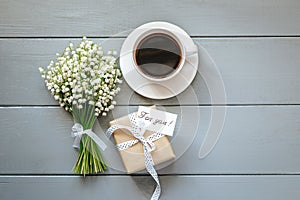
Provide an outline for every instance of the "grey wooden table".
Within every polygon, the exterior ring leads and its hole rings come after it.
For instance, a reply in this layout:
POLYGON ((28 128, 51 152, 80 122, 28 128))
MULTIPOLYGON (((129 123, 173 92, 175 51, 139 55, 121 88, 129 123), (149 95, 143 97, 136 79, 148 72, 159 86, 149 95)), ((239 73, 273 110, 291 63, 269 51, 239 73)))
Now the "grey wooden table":
POLYGON ((200 60, 199 71, 189 90, 171 99, 159 101, 147 99, 136 94, 124 83, 120 94, 117 98, 118 105, 112 114, 106 118, 98 118, 102 129, 108 128, 107 122, 115 117, 121 116, 139 105, 159 104, 163 109, 180 114, 179 126, 176 131, 184 137, 184 133, 197 131, 192 143, 177 161, 158 171, 163 189, 161 199, 204 199, 208 200, 225 199, 231 200, 270 199, 300 199, 300 58, 300 2, 296 0, 285 0, 275 1, 269 0, 235 1, 231 0, 165 1, 74 1, 0 0, 0 152, 0 200, 59 199, 149 199, 154 188, 154 181, 144 172, 131 176, 111 168, 103 175, 84 178, 72 174, 71 170, 76 158, 76 152, 72 147, 73 140, 69 135, 72 119, 70 115, 61 109, 46 90, 38 71, 38 66, 46 66, 56 53, 64 48, 69 41, 78 42, 83 34, 98 42, 102 42, 105 50, 113 48, 118 50, 130 30, 149 21, 162 20, 177 24, 187 31, 192 37, 197 45, 203 46, 214 60, 223 80, 227 97, 226 101, 212 102, 205 80, 201 73, 205 68, 200 60), (198 157, 199 149, 210 122, 211 110, 217 107, 227 109, 225 123, 220 140, 212 152, 204 160, 198 157), (192 128, 195 110, 201 117, 196 120, 200 126, 196 129, 192 128))

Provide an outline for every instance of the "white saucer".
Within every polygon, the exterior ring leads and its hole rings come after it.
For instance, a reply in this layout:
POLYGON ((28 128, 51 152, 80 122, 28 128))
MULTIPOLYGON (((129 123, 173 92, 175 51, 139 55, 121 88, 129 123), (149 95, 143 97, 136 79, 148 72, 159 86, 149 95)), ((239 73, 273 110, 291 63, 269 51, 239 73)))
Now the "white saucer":
POLYGON ((130 33, 124 42, 121 49, 120 56, 120 67, 124 78, 130 87, 139 94, 145 97, 153 99, 166 99, 177 95, 182 92, 190 85, 194 78, 197 72, 198 66, 198 53, 193 54, 187 57, 184 65, 181 71, 177 75, 172 78, 168 80, 159 82, 155 81, 151 81, 143 77, 135 68, 135 64, 133 58, 133 54, 134 46, 136 39, 138 39, 141 34, 147 30, 155 28, 162 28, 168 30, 174 34, 183 41, 184 46, 188 52, 189 51, 189 47, 193 46, 194 42, 184 30, 177 26, 166 22, 150 22, 139 27, 130 33))

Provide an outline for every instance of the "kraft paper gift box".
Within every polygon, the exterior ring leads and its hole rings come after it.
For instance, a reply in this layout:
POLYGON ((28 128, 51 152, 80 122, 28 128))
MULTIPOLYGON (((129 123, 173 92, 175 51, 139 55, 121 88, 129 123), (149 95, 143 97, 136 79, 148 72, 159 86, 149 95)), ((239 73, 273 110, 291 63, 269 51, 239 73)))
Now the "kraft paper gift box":
MULTIPOLYGON (((133 146, 127 149, 120 151, 120 155, 127 172, 128 173, 133 173, 145 169, 144 156, 144 150, 141 141, 133 146)), ((170 142, 167 136, 163 136, 163 137, 153 142, 157 148, 151 152, 152 157, 155 165, 159 164, 161 163, 176 158, 174 153, 170 142)), ((116 145, 127 141, 136 139, 128 130, 124 129, 119 129, 114 131, 113 135, 116 145)), ((127 115, 110 122, 110 126, 116 125, 120 125, 131 126, 131 122, 130 121, 128 115, 127 115)), ((146 130, 144 136, 146 138, 155 132, 146 130)))

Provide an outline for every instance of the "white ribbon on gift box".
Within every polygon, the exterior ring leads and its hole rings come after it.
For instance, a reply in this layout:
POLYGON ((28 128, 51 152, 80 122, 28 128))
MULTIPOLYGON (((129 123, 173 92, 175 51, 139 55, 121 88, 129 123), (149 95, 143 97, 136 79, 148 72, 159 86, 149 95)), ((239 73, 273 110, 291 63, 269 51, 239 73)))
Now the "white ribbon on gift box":
POLYGON ((143 137, 145 131, 144 127, 139 126, 134 113, 130 114, 129 113, 129 118, 132 125, 132 127, 121 125, 116 125, 112 126, 108 129, 106 133, 109 138, 112 135, 115 130, 120 129, 126 129, 130 131, 133 136, 137 139, 124 142, 116 145, 119 151, 124 150, 140 142, 144 145, 143 146, 145 158, 144 160, 146 168, 149 173, 157 183, 156 189, 152 195, 151 200, 158 200, 160 196, 161 190, 161 188, 157 173, 154 167, 154 163, 150 152, 154 150, 155 150, 155 145, 153 142, 164 136, 163 134, 157 132, 151 135, 146 138, 143 137))
POLYGON ((72 137, 75 137, 73 145, 74 148, 79 149, 80 147, 80 143, 82 135, 85 134, 89 136, 103 151, 106 149, 107 145, 94 133, 91 129, 83 130, 83 126, 81 124, 77 123, 75 123, 72 128, 72 132, 71 133, 72 137))

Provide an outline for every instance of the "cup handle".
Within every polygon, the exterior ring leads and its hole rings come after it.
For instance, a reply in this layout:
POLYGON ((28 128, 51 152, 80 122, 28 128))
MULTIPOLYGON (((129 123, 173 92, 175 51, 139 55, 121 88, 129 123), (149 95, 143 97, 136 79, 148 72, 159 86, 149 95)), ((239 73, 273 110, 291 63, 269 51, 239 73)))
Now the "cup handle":
POLYGON ((186 54, 185 52, 186 55, 185 56, 187 57, 195 54, 198 53, 198 49, 197 45, 193 44, 193 46, 188 49, 190 50, 186 50, 186 54))

